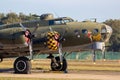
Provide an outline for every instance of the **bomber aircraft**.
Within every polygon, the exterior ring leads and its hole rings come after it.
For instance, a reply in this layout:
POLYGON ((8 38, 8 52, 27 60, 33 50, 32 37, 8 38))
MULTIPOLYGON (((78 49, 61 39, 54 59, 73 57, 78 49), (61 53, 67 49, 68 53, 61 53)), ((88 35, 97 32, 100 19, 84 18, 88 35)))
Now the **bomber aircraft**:
MULTIPOLYGON (((96 22, 97 21, 86 21, 78 22, 69 17, 62 17, 54 18, 52 14, 48 13, 50 14, 43 14, 41 15, 39 20, 26 21, 24 22, 10 24, 0 25, 0 60, 2 63, 4 57, 5 58, 17 58, 14 62, 14 71, 15 73, 26 74, 30 73, 31 69, 31 60, 33 60, 33 55, 40 53, 49 54, 47 58, 50 58, 51 60, 51 70, 56 71, 65 71, 67 68, 67 62, 65 58, 64 52, 70 52, 84 50, 99 50, 104 51, 105 47, 105 43, 108 42, 109 39, 112 33, 112 28, 109 26, 105 24, 96 22), (58 56, 53 56, 54 53, 58 53, 60 55, 58 56)), ((94 58, 95 56, 95 52, 93 52, 94 54, 94 58)))

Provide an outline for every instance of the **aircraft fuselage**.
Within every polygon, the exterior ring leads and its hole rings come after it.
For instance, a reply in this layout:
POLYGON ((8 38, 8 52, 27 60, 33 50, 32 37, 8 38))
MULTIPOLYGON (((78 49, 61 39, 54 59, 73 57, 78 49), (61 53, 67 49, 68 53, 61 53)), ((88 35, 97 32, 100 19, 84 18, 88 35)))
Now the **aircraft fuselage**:
MULTIPOLYGON (((38 24, 40 24, 39 25, 34 34, 33 43, 33 48, 35 51, 39 51, 38 50, 43 52, 47 50, 47 51, 51 51, 48 46, 50 46, 47 43, 47 38, 48 32, 55 32, 59 33, 59 38, 61 38, 61 40, 57 42, 62 44, 63 49, 67 47, 72 47, 84 45, 89 44, 95 42, 103 42, 107 39, 111 37, 110 36, 112 32, 108 32, 106 31, 111 29, 108 25, 107 28, 105 24, 90 21, 76 22, 71 19, 72 18, 63 17, 61 18, 47 20, 43 20, 33 21, 23 22, 22 24, 32 33, 38 24), (103 35, 102 33, 103 30, 103 35)), ((11 51, 9 50, 13 49, 12 53, 13 51, 14 53, 14 49, 20 52, 21 48, 24 53, 24 48, 26 52, 27 50, 27 44, 26 39, 24 35, 24 31, 21 27, 19 23, 14 24, 4 25, 0 27, 0 49, 3 49, 3 53, 5 49, 6 50, 11 51)), ((55 51, 54 49, 53 51, 55 51)))

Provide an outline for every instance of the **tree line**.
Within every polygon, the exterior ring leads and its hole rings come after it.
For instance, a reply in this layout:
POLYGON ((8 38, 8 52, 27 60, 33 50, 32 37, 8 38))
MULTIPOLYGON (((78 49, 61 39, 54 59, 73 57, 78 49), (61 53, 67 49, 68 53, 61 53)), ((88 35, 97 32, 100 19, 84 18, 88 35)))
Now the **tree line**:
MULTIPOLYGON (((110 47, 107 48, 107 50, 111 51, 115 51, 119 52, 120 50, 120 19, 110 19, 103 22, 104 23, 112 27, 113 31, 113 33, 109 41, 110 47)), ((5 14, 4 13, 0 13, 0 25, 13 23, 17 22, 21 22, 31 20, 38 20, 39 18, 32 15, 33 14, 26 15, 22 13, 17 14, 13 12, 5 14)))
POLYGON ((17 14, 13 12, 12 12, 7 14, 1 13, 0 14, 0 25, 4 24, 8 24, 17 22, 21 22, 30 20, 34 20, 39 19, 31 14, 27 15, 26 15, 22 13, 17 14))

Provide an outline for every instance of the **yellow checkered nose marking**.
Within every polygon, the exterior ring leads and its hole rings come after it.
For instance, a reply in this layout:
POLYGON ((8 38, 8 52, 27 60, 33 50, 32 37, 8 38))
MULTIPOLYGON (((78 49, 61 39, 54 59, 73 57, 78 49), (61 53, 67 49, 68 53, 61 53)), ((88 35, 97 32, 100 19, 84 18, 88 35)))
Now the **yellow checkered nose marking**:
POLYGON ((46 44, 47 42, 47 47, 51 50, 57 50, 59 46, 59 44, 58 40, 60 36, 60 34, 58 32, 54 31, 52 32, 48 32, 47 35, 47 40, 46 44))

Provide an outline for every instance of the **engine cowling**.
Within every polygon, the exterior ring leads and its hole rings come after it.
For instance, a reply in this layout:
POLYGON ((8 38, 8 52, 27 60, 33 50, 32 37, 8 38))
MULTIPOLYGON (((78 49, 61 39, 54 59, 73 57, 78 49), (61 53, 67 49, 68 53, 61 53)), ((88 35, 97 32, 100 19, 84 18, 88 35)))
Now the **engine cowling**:
POLYGON ((58 32, 54 31, 52 32, 48 32, 47 35, 47 43, 46 41, 47 47, 51 50, 57 50, 59 46, 59 42, 60 34, 58 32))

